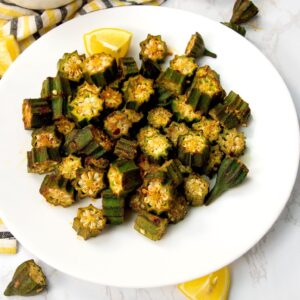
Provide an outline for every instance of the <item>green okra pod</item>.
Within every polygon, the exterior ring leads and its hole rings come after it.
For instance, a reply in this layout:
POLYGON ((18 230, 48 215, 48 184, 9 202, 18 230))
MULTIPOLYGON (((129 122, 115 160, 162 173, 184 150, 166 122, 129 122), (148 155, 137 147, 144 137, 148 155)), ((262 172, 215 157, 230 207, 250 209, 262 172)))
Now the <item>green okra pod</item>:
POLYGON ((45 289, 47 285, 45 276, 40 266, 38 266, 33 259, 26 261, 19 265, 15 272, 11 281, 5 290, 4 293, 5 296, 12 296, 16 295, 21 296, 32 296, 36 295, 40 293, 45 289))
POLYGON ((139 168, 133 160, 119 159, 111 164, 107 175, 109 183, 110 188, 115 195, 120 196, 126 195, 134 190, 141 185, 142 182, 139 168))
POLYGON ((197 59, 203 56, 208 56, 214 58, 218 57, 217 56, 216 54, 206 49, 205 46, 204 41, 200 33, 196 32, 197 33, 193 34, 188 43, 185 51, 185 55, 189 57, 193 57, 196 59, 197 59))
POLYGON ((137 148, 138 146, 137 141, 124 138, 120 138, 117 142, 114 150, 114 154, 120 158, 127 159, 133 159, 136 157, 137 153, 137 148))
POLYGON ((146 212, 141 211, 137 216, 135 222, 134 227, 138 232, 152 240, 156 241, 161 239, 163 235, 166 231, 168 223, 168 220, 164 218, 159 217, 147 212, 146 212))
POLYGON ((153 79, 155 80, 159 76, 161 72, 161 68, 160 64, 156 62, 149 59, 145 59, 147 60, 143 60, 141 66, 140 70, 140 74, 146 78, 153 79))
POLYGON ((234 5, 233 9, 233 13, 230 22, 234 24, 241 24, 246 22, 250 20, 255 16, 257 15, 259 11, 258 9, 252 1, 246 0, 237 0, 234 5))
POLYGON ((66 115, 67 112, 68 100, 72 93, 69 81, 68 79, 58 76, 54 77, 49 77, 44 81, 42 86, 41 97, 47 99, 51 102, 53 114, 53 119, 56 120, 66 115))
POLYGON ((244 27, 240 25, 229 22, 222 22, 220 23, 235 31, 241 35, 245 37, 246 33, 246 31, 245 27, 244 27))
POLYGON ((124 221, 124 217, 125 211, 124 206, 125 208, 125 198, 121 196, 121 197, 116 196, 110 189, 109 189, 102 191, 102 201, 103 213, 106 217, 109 223, 114 225, 118 225, 123 223, 124 221))
POLYGON ((53 123, 53 121, 52 117, 53 113, 51 104, 48 100, 40 98, 36 98, 38 99, 26 99, 23 101, 22 110, 23 119, 24 127, 25 129, 29 129, 40 128, 40 127, 49 125, 53 123))
POLYGON ((83 75, 86 81, 90 84, 94 84, 99 87, 102 87, 112 82, 117 79, 118 73, 117 63, 115 58, 108 54, 104 53, 98 53, 90 56, 86 58, 83 62, 82 67, 83 71, 83 75))
POLYGON ((209 205, 218 197, 226 191, 242 183, 245 179, 249 171, 248 169, 242 162, 235 158, 224 158, 218 171, 216 182, 213 188, 209 193, 205 201, 205 205, 209 205))
POLYGON ((77 193, 72 184, 70 180, 66 178, 59 174, 46 175, 43 181, 40 188, 40 194, 43 195, 47 202, 53 205, 58 206, 67 207, 73 204, 77 199, 77 193))
POLYGON ((91 204, 90 205, 86 207, 82 207, 78 209, 77 214, 73 221, 73 228, 77 233, 77 235, 82 237, 85 241, 86 240, 90 238, 98 236, 103 230, 105 227, 107 222, 106 218, 103 214, 103 210, 98 208, 97 208, 91 204))
POLYGON ((139 71, 136 61, 133 57, 124 57, 119 59, 119 68, 122 78, 126 80, 127 79, 132 76, 138 75, 139 71))
POLYGON ((44 147, 41 147, 37 148, 32 148, 32 150, 27 152, 27 167, 28 173, 34 173, 43 174, 51 172, 56 168, 61 160, 61 158, 59 148, 44 147))

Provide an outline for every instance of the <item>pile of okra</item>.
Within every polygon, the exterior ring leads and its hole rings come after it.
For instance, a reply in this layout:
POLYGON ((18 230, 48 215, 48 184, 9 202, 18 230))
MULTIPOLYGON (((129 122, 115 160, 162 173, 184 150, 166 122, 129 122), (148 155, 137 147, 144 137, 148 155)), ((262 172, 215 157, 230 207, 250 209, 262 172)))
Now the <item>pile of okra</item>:
POLYGON ((40 98, 24 99, 22 108, 24 128, 32 131, 32 149, 27 154, 29 173, 46 174, 40 188, 40 193, 50 204, 68 207, 86 197, 98 199, 99 204, 79 208, 73 222, 73 227, 77 234, 85 239, 99 235, 107 224, 111 226, 123 224, 130 210, 136 212, 134 227, 141 234, 153 240, 160 240, 169 224, 175 224, 184 219, 191 207, 209 204, 226 190, 239 184, 245 179, 249 169, 238 159, 246 150, 246 138, 240 127, 247 126, 250 115, 249 104, 232 90, 227 94, 221 85, 220 76, 209 65, 201 65, 201 58, 206 55, 216 59, 215 54, 206 49, 201 35, 197 31, 189 40, 184 54, 172 56, 166 68, 166 60, 171 54, 166 43, 161 37, 149 34, 140 44, 140 68, 133 57, 125 57, 118 60, 105 53, 94 54, 88 57, 77 52, 66 53, 58 60, 56 76, 47 78, 43 81, 40 98), (215 185, 210 187, 210 178, 217 177, 215 185))

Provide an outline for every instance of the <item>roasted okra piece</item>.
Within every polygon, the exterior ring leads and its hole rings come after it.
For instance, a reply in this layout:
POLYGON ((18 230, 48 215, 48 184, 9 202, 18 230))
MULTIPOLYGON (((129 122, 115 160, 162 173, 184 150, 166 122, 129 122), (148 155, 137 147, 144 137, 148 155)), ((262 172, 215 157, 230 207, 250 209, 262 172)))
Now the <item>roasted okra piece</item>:
POLYGON ((135 164, 136 163, 132 160, 119 159, 111 164, 107 175, 109 183, 109 186, 113 193, 118 196, 123 196, 128 194, 138 188, 142 183, 139 167, 135 164))
POLYGON ((221 150, 227 155, 230 156, 237 157, 241 156, 244 152, 246 148, 246 138, 243 132, 240 132, 235 129, 237 128, 232 128, 234 129, 224 129, 224 130, 220 135, 217 141, 219 145, 221 150))
POLYGON ((186 82, 186 76, 185 76, 179 72, 168 67, 165 71, 160 74, 156 81, 159 88, 163 90, 169 91, 171 93, 175 95, 180 95, 184 93, 186 82))
POLYGON ((123 138, 120 138, 117 142, 114 150, 114 154, 120 158, 126 159, 130 160, 135 158, 137 154, 137 149, 138 145, 137 141, 123 138))
POLYGON ((209 193, 207 198, 205 200, 205 205, 209 205, 218 197, 222 194, 229 189, 234 187, 242 183, 246 177, 249 171, 248 169, 242 162, 235 158, 225 157, 222 162, 220 167, 218 171, 216 182, 213 188, 209 193))
POLYGON ((191 205, 194 206, 199 206, 203 204, 205 198, 209 191, 209 184, 208 180, 204 177, 199 175, 199 174, 194 173, 192 174, 191 174, 185 179, 184 184, 184 190, 186 198, 191 205))
POLYGON ((108 86, 101 92, 100 97, 104 102, 104 105, 106 109, 114 109, 112 110, 118 109, 121 105, 123 101, 123 99, 122 94, 118 91, 108 86))
POLYGON ((84 82, 78 89, 75 97, 69 105, 69 112, 71 116, 74 120, 79 126, 83 126, 98 118, 103 109, 104 100, 99 96, 100 90, 96 85, 84 82))
POLYGON ((193 58, 197 59, 203 56, 209 56, 213 58, 216 58, 217 56, 216 54, 211 52, 205 48, 205 44, 203 39, 200 33, 196 32, 196 33, 192 35, 188 43, 185 51, 185 55, 189 57, 193 57, 193 58))
POLYGON ((113 143, 109 138, 102 130, 91 125, 90 124, 90 129, 92 133, 93 138, 92 139, 85 147, 81 149, 78 153, 81 154, 88 156, 93 157, 97 159, 101 157, 105 154, 109 152, 113 149, 113 143))
MULTIPOLYGON (((220 82, 220 78, 218 74, 208 66, 198 67, 191 86, 190 91, 193 89, 198 90, 198 98, 200 95, 200 99, 197 102, 200 104, 197 104, 203 113, 207 113, 208 109, 209 108, 216 103, 222 101, 225 95, 225 92, 222 87, 220 82)), ((194 102, 197 98, 196 91, 193 91, 194 95, 193 94, 194 102)), ((189 101, 193 102, 192 99, 189 101)))
POLYGON ((171 106, 174 116, 177 121, 184 121, 189 123, 199 121, 201 118, 201 114, 199 111, 195 111, 192 105, 187 102, 187 95, 177 96, 174 100, 172 100, 171 106))
POLYGON ((121 76, 123 79, 127 79, 130 77, 137 75, 139 72, 139 70, 136 62, 134 58, 132 57, 124 57, 119 59, 119 68, 121 75, 121 76))
POLYGON ((159 130, 154 128, 150 126, 146 126, 146 127, 141 128, 137 136, 137 140, 140 147, 142 151, 150 160, 158 162, 165 160, 166 160, 172 147, 170 142, 167 137, 159 132, 159 130))
POLYGON ((189 174, 193 173, 193 169, 189 166, 183 165, 179 159, 176 159, 174 160, 178 168, 183 176, 184 177, 188 176, 189 174))
POLYGON ((168 161, 167 161, 161 166, 161 170, 166 173, 166 177, 176 186, 179 186, 183 181, 183 175, 180 169, 180 162, 176 159, 172 159, 168 161))
POLYGON ((146 78, 154 79, 155 80, 159 76, 161 72, 161 68, 160 64, 152 60, 148 59, 144 60, 143 59, 140 70, 140 74, 146 78))
POLYGON ((57 134, 55 126, 53 125, 54 126, 49 126, 40 128, 33 131, 32 134, 32 147, 35 148, 47 147, 50 148, 57 148, 61 146, 62 141, 61 137, 57 134))
POLYGON ((209 177, 212 177, 217 172, 220 165, 224 156, 224 154, 221 150, 219 145, 217 143, 216 145, 212 145, 210 148, 209 156, 207 161, 203 167, 202 169, 203 173, 209 177))
POLYGON ((220 103, 215 106, 209 111, 209 116, 213 119, 217 121, 225 128, 229 129, 240 126, 240 122, 236 115, 234 111, 230 109, 225 105, 220 103))
POLYGON ((137 231, 148 238, 155 241, 161 239, 163 235, 166 231, 168 223, 168 219, 162 218, 147 212, 140 212, 137 216, 135 222, 134 227, 136 231, 137 231))
POLYGON ((246 33, 246 31, 245 27, 229 22, 222 22, 220 23, 235 31, 239 34, 245 37, 246 33))
POLYGON ((65 117, 62 117, 57 120, 56 119, 55 123, 54 123, 56 127, 58 132, 63 134, 65 136, 69 134, 75 127, 76 126, 74 122, 65 117))
POLYGON ((144 204, 142 194, 138 191, 131 195, 129 201, 129 205, 130 207, 133 211, 138 213, 144 210, 145 212, 146 208, 146 205, 144 204))
POLYGON ((172 205, 170 209, 167 213, 167 217, 169 221, 169 223, 171 223, 175 224, 184 219, 188 211, 189 207, 188 203, 184 196, 182 195, 178 195, 172 205))
POLYGON ((23 296, 33 296, 38 294, 42 292, 46 287, 46 278, 40 266, 35 263, 34 260, 28 260, 19 265, 16 270, 11 281, 4 291, 4 296, 16 296, 14 295, 23 296))
POLYGON ((129 121, 133 123, 138 123, 143 119, 144 115, 142 112, 138 112, 132 109, 123 109, 122 111, 126 114, 129 121))
POLYGON ((177 71, 184 76, 187 76, 187 78, 191 78, 194 74, 198 66, 195 60, 195 58, 186 56, 184 55, 175 55, 175 56, 170 62, 170 68, 173 70, 177 71))
POLYGON ((125 206, 125 198, 121 196, 117 196, 113 194, 113 192, 109 189, 102 191, 102 201, 103 213, 109 223, 113 225, 118 225, 123 223, 124 222, 125 206))
POLYGON ((146 155, 142 154, 138 157, 138 165, 140 169, 143 178, 144 178, 150 173, 154 173, 160 170, 160 166, 159 164, 149 160, 149 159, 146 155))
POLYGON ((158 129, 161 128, 165 128, 171 122, 172 114, 170 111, 162 107, 156 107, 149 111, 148 114, 147 118, 149 125, 153 126, 153 127, 158 129))
POLYGON ((81 158, 73 155, 69 155, 69 156, 62 158, 62 160, 57 169, 58 173, 67 179, 72 180, 76 178, 76 173, 78 169, 82 168, 81 158))
POLYGON ((69 80, 74 82, 78 82, 83 78, 82 65, 82 64, 85 59, 85 55, 79 55, 77 51, 76 51, 69 53, 65 53, 62 58, 58 61, 58 74, 63 77, 69 80))
POLYGON ((164 61, 168 54, 168 49, 166 43, 162 40, 161 35, 153 36, 155 35, 148 34, 147 38, 143 41, 140 44, 141 50, 139 55, 141 60, 147 60, 147 59, 151 60, 155 62, 159 62, 159 63, 164 61))
POLYGON ((23 101, 22 110, 23 119, 24 127, 25 129, 29 129, 40 128, 40 127, 49 125, 53 123, 52 116, 52 114, 53 116, 51 103, 45 99, 37 98, 39 99, 26 99, 23 101))
POLYGON ((109 166, 109 160, 101 157, 102 158, 97 158, 97 159, 92 156, 87 156, 84 160, 84 166, 87 167, 91 167, 93 168, 106 170, 109 166))
POLYGON ((212 99, 208 94, 201 92, 202 91, 198 88, 196 88, 192 87, 187 94, 187 100, 186 102, 192 107, 195 112, 196 110, 198 114, 204 115, 208 112, 211 105, 212 99))
POLYGON ((137 75, 137 76, 130 77, 127 81, 124 82, 122 90, 123 92, 126 103, 126 108, 137 110, 145 103, 149 102, 151 98, 151 97, 154 93, 153 80, 151 79, 146 78, 141 75, 137 75))
POLYGON ((211 119, 207 118, 204 116, 202 116, 199 122, 193 123, 192 125, 192 129, 198 132, 202 133, 202 134, 208 141, 212 143, 218 139, 221 131, 221 127, 218 121, 211 119))
POLYGON ((224 104, 229 110, 233 112, 239 121, 242 126, 246 126, 250 117, 251 113, 251 111, 248 103, 242 99, 239 95, 232 91, 225 97, 224 102, 224 104))
POLYGON ((209 144, 207 140, 204 136, 197 133, 190 132, 190 133, 180 136, 178 142, 178 157, 181 162, 185 165, 192 167, 202 167, 208 159, 209 153, 209 144))
POLYGON ((82 129, 75 129, 73 130, 66 136, 64 146, 63 144, 63 149, 66 155, 77 153, 86 146, 93 140, 93 135, 90 127, 92 125, 87 126, 82 129))
POLYGON ((169 105, 175 96, 173 92, 166 89, 158 86, 156 89, 156 93, 155 98, 156 96, 155 100, 158 106, 162 106, 164 107, 169 105))
POLYGON ((117 66, 116 59, 110 55, 105 53, 98 53, 90 56, 84 60, 82 65, 83 71, 83 75, 86 81, 99 87, 102 87, 112 82, 117 78, 118 74, 118 70, 117 66))
POLYGON ((246 0, 237 0, 234 5, 233 9, 233 13, 230 22, 234 24, 240 24, 244 23, 248 21, 258 14, 259 11, 252 1, 246 0))
POLYGON ((102 209, 97 208, 91 204, 90 205, 86 207, 82 207, 78 209, 77 214, 73 221, 73 228, 77 233, 77 235, 82 237, 85 241, 86 240, 90 238, 98 236, 103 230, 105 228, 106 222, 106 218, 103 213, 102 209))
POLYGON ((76 178, 72 181, 73 187, 77 190, 79 198, 91 197, 92 198, 99 198, 101 191, 105 189, 106 188, 105 177, 104 179, 105 171, 103 170, 91 167, 86 167, 84 168, 79 168, 76 173, 76 178))
POLYGON ((73 186, 72 187, 71 181, 58 174, 50 174, 52 175, 47 175, 44 179, 40 188, 40 192, 49 203, 56 206, 60 206, 67 207, 73 204, 77 199, 77 193, 73 186))
POLYGON ((172 204, 176 197, 176 190, 174 184, 170 181, 166 180, 164 173, 156 172, 158 173, 149 173, 145 179, 143 184, 140 189, 140 192, 142 196, 142 200, 146 210, 152 213, 159 215, 166 212, 170 210, 172 204))
POLYGON ((59 153, 59 148, 41 147, 37 148, 32 148, 32 150, 27 152, 27 167, 28 173, 34 173, 43 174, 51 172, 54 170, 61 160, 60 151, 59 153))
POLYGON ((127 136, 129 135, 129 131, 132 126, 132 123, 128 118, 126 113, 121 111, 114 111, 105 118, 104 123, 104 128, 105 130, 109 135, 112 139, 118 139, 123 136, 127 136))
POLYGON ((44 81, 42 86, 41 97, 49 100, 51 104, 53 113, 53 119, 56 120, 66 115, 68 110, 68 100, 72 95, 72 91, 68 79, 58 76, 54 77, 49 77, 44 81))
POLYGON ((71 133, 67 135, 64 145, 64 150, 67 155, 77 153, 83 154, 89 156, 93 156, 94 158, 98 158, 102 156, 113 148, 113 144, 103 131, 97 128, 92 125, 88 125, 82 129, 74 129, 71 133))
POLYGON ((182 135, 183 135, 187 134, 190 130, 185 123, 178 123, 173 121, 169 126, 169 127, 164 130, 167 136, 174 146, 177 146, 178 138, 182 135))

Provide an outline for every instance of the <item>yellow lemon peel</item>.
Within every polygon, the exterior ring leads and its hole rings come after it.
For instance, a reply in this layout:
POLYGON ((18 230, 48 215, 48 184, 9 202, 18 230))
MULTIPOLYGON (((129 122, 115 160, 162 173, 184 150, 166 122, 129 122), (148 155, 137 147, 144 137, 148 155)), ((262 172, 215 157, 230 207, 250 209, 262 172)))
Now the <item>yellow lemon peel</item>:
POLYGON ((132 33, 122 29, 116 28, 99 28, 84 34, 83 38, 85 47, 87 54, 91 55, 97 53, 103 52, 111 55, 115 58, 118 59, 126 56, 127 52, 128 52, 132 37, 132 33))
POLYGON ((225 300, 228 298, 228 294, 230 285, 230 272, 228 266, 221 269, 206 276, 184 283, 178 285, 178 289, 190 300, 225 300))
POLYGON ((12 35, 8 35, 10 36, 1 36, 0 39, 0 76, 4 76, 3 75, 9 67, 19 54, 20 52, 19 46, 14 36, 12 35))

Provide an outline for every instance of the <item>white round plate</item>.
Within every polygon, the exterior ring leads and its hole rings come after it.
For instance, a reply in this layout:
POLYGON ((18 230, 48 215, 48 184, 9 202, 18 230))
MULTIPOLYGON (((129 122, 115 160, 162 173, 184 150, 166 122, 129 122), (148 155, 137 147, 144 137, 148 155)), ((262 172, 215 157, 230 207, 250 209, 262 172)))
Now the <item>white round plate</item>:
POLYGON ((105 10, 77 18, 51 31, 32 45, 18 58, 5 75, 0 85, 1 101, 0 120, 1 152, 0 159, 1 173, 0 188, 1 192, 0 203, 1 216, 18 240, 29 250, 51 266, 78 278, 106 285, 128 287, 150 287, 168 285, 193 279, 207 274, 232 262, 253 246, 270 228, 284 207, 292 190, 298 166, 299 152, 299 136, 297 118, 291 97, 282 79, 268 60, 247 40, 226 27, 199 15, 172 9, 138 6, 105 10), (186 219, 175 226, 170 225, 166 234, 160 241, 154 242, 135 232, 132 219, 124 225, 107 229, 99 237, 85 241, 78 239, 71 225, 78 207, 87 205, 89 201, 85 200, 67 209, 50 206, 38 192, 43 176, 28 174, 26 170, 26 151, 30 149, 30 132, 23 129, 21 107, 23 98, 39 97, 42 81, 48 76, 54 76, 56 72, 56 63, 63 53, 75 50, 84 51, 82 37, 84 33, 99 27, 118 27, 134 32, 130 54, 138 58, 139 44, 148 33, 161 34, 174 53, 183 53, 188 40, 195 31, 202 33, 208 48, 218 54, 218 59, 204 58, 200 64, 208 64, 221 75, 222 84, 226 91, 234 90, 251 104, 253 118, 246 130, 248 150, 242 159, 250 169, 249 177, 242 185, 229 191, 208 207, 200 207, 191 209, 186 219))

